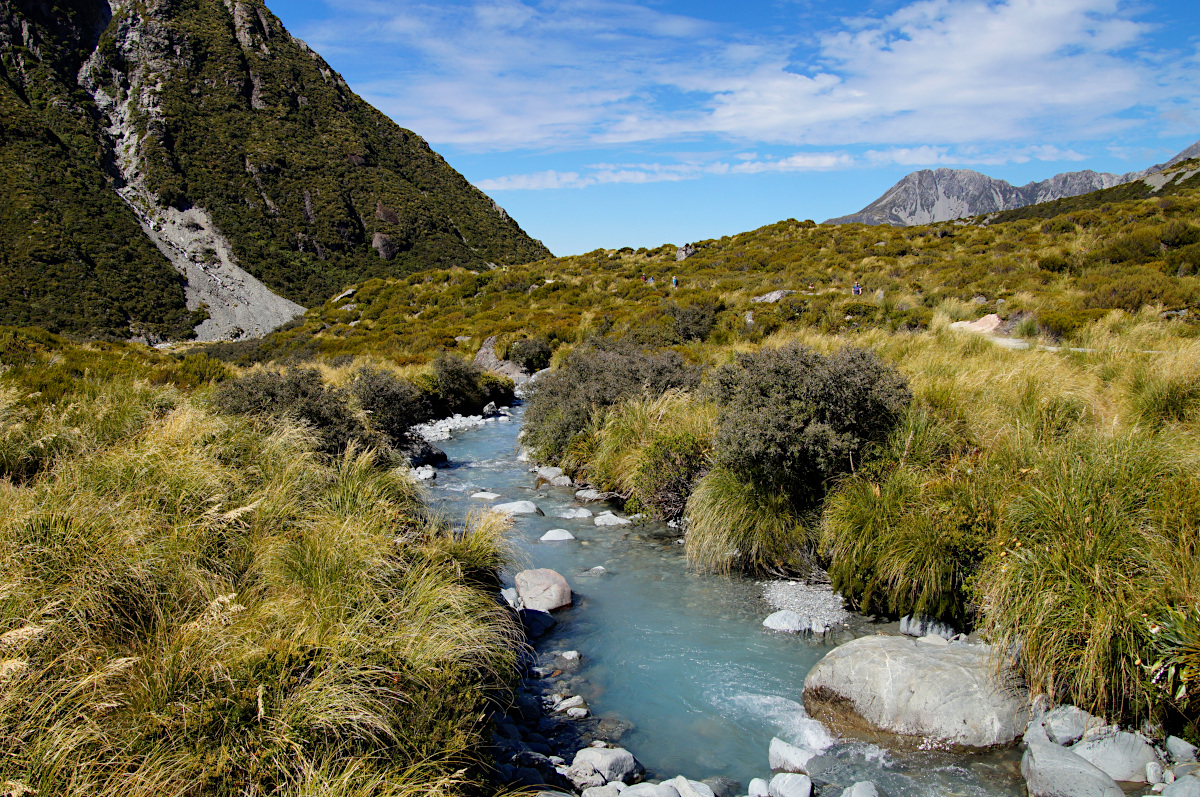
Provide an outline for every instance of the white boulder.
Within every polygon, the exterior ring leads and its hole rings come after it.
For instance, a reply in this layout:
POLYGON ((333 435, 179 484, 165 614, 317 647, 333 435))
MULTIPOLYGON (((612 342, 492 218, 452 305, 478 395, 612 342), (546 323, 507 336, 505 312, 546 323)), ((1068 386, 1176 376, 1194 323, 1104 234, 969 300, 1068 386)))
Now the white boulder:
POLYGON ((516 590, 525 608, 539 611, 548 612, 571 605, 572 601, 571 589, 565 578, 552 569, 541 568, 522 571, 516 575, 514 579, 516 590))
POLYGON ((1117 731, 1086 738, 1072 746, 1070 750, 1099 768, 1115 780, 1136 783, 1146 783, 1147 765, 1151 763, 1161 763, 1158 755, 1151 744, 1139 734, 1117 731))
POLYGON ((567 529, 552 529, 543 534, 540 540, 545 542, 556 541, 568 541, 576 539, 567 529))
POLYGON ((789 633, 798 633, 808 631, 811 625, 808 618, 794 611, 788 610, 780 610, 769 615, 763 622, 763 626, 770 630, 789 633))
POLYGON ((795 746, 776 737, 771 739, 769 750, 769 766, 772 771, 778 771, 807 774, 807 764, 818 753, 795 746))
POLYGON ((880 797, 880 792, 874 783, 870 781, 860 781, 843 790, 840 797, 880 797))
POLYGON ((544 513, 537 505, 530 501, 516 501, 496 505, 491 507, 491 511, 511 516, 527 514, 539 515, 544 515, 544 513))
POLYGON ((554 516, 566 519, 570 519, 589 518, 593 516, 592 511, 581 507, 573 507, 557 512, 554 516))
POLYGON ((1067 749, 1046 741, 1035 740, 1029 742, 1021 761, 1021 772, 1026 781, 1029 797, 1124 797, 1124 792, 1110 776, 1089 762, 1067 749))
POLYGON ((631 525, 632 521, 626 518, 620 517, 609 511, 596 516, 593 523, 597 526, 614 526, 631 525))
POLYGON ((629 751, 623 748, 601 748, 589 747, 576 752, 572 767, 588 764, 603 776, 606 782, 621 781, 627 783, 639 779, 643 771, 642 766, 629 751))
POLYGON ((805 775, 789 773, 782 773, 774 776, 768 785, 768 791, 769 797, 811 797, 812 791, 812 781, 805 775))
POLYGON ((681 775, 673 779, 664 782, 664 784, 670 786, 676 790, 680 797, 715 797, 715 794, 710 786, 704 783, 690 780, 681 775))
POLYGON ((481 491, 471 495, 471 499, 485 500, 489 500, 487 501, 498 499, 501 495, 488 491, 481 491))

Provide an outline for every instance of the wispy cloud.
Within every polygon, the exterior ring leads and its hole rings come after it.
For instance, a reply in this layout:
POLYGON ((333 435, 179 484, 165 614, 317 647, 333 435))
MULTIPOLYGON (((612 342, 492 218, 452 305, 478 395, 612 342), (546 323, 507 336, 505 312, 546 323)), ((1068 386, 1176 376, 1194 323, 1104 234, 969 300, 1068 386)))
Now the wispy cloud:
MULTIPOLYGON (((322 50, 364 48, 377 60, 374 78, 355 86, 388 114, 434 141, 482 151, 584 148, 686 139, 819 147, 890 144, 932 146, 1086 138, 1144 122, 1179 127, 1195 122, 1200 89, 1195 71, 1180 68, 1187 58, 1164 59, 1138 50, 1150 29, 1123 0, 918 0, 889 14, 846 19, 824 31, 774 32, 724 29, 704 20, 617 0, 467 0, 434 4, 338 0, 338 19, 305 33, 322 50)), ((656 179, 674 179, 664 170, 656 179)))

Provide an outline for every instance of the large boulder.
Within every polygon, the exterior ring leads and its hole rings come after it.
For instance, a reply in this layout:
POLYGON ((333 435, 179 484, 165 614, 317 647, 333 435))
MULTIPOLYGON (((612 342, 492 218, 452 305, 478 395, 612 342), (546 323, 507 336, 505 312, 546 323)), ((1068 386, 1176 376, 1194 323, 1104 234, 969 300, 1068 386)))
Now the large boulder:
POLYGON ((817 753, 810 750, 802 749, 775 737, 771 740, 769 748, 769 766, 772 771, 780 771, 807 774, 807 764, 817 753))
POLYGON ((618 781, 630 783, 639 779, 643 772, 642 766, 629 751, 622 748, 607 748, 587 747, 576 752, 572 765, 574 767, 586 764, 591 766, 605 778, 605 782, 618 781))
POLYGON ((1096 766, 1115 780, 1136 783, 1146 783, 1147 765, 1151 763, 1161 763, 1161 759, 1151 744, 1138 734, 1128 732, 1116 731, 1090 736, 1072 746, 1070 750, 1096 766))
POLYGON ((491 507, 491 511, 511 516, 516 515, 531 514, 540 516, 545 514, 537 505, 530 501, 523 500, 495 505, 491 507))
POLYGON ((1029 742, 1021 762, 1021 771, 1026 781, 1029 797, 1124 797, 1124 792, 1110 776, 1073 752, 1048 741, 1034 740, 1029 742))
POLYGON ((569 585, 565 578, 554 570, 543 568, 522 571, 515 576, 515 586, 524 608, 547 612, 572 605, 572 594, 569 585))
POLYGON ((673 779, 664 782, 665 785, 669 785, 676 790, 680 797, 716 797, 714 792, 711 787, 702 782, 690 780, 681 775, 673 779))
POLYGON ((1030 717, 1028 693, 1009 671, 995 676, 986 648, 961 644, 935 646, 898 636, 872 636, 855 639, 830 651, 805 678, 804 698, 811 711, 826 715, 835 726, 842 720, 853 720, 845 713, 855 714, 877 728, 896 734, 926 737, 958 745, 979 748, 1010 743, 1025 730, 1030 717))
POLYGON ((774 776, 768 785, 769 797, 812 797, 812 781, 805 775, 789 773, 782 773, 774 776))
POLYGON ((1046 733, 1048 739, 1055 744, 1064 745, 1072 744, 1080 739, 1089 728, 1103 723, 1086 711, 1070 705, 1062 705, 1053 709, 1041 718, 1041 724, 1046 733))
POLYGON ((883 797, 882 793, 874 783, 870 781, 857 782, 843 790, 840 797, 883 797))
POLYGON ((481 368, 507 377, 517 382, 523 381, 528 378, 529 374, 522 366, 513 361, 501 360, 495 352, 495 344, 498 337, 493 335, 485 339, 474 359, 474 364, 481 368))

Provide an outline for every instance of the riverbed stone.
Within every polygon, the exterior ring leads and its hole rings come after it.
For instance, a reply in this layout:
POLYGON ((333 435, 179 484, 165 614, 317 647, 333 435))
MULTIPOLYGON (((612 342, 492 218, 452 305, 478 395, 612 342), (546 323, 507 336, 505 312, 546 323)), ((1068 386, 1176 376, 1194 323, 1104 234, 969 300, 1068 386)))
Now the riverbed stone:
POLYGON ((520 571, 514 578, 515 586, 525 608, 548 612, 572 605, 572 595, 570 587, 566 579, 555 571, 547 568, 520 571))
POLYGON ((596 516, 593 523, 597 526, 614 526, 631 525, 633 521, 616 515, 609 511, 596 516))
POLYGON ((812 781, 806 775, 790 773, 781 773, 773 777, 768 785, 769 797, 811 797, 812 791, 812 781))
POLYGON ((609 780, 591 764, 585 761, 576 761, 564 772, 564 777, 572 783, 576 789, 581 791, 588 788, 605 785, 609 780))
POLYGON ((620 791, 615 786, 609 785, 603 786, 589 787, 583 790, 582 797, 619 797, 620 791))
POLYGON ((843 790, 840 797, 884 797, 883 793, 872 781, 862 781, 855 783, 851 786, 843 790))
POLYGON ((1190 775, 1176 779, 1174 783, 1167 785, 1161 793, 1165 797, 1200 797, 1200 776, 1194 775, 1190 775))
POLYGON ((580 507, 572 507, 560 511, 555 514, 556 517, 567 519, 576 519, 589 518, 593 516, 593 511, 580 507))
POLYGON ((1161 763, 1156 761, 1146 764, 1146 783, 1151 784, 1158 784, 1163 782, 1164 774, 1164 769, 1161 763))
POLYGON ((809 619, 795 611, 787 610, 780 610, 769 615, 763 622, 763 626, 770 630, 788 633, 798 633, 808 631, 810 627, 809 619))
POLYGON ((485 500, 489 501, 497 499, 501 497, 499 494, 488 491, 480 491, 471 495, 471 499, 485 500))
POLYGON ((1124 797, 1124 793, 1111 776, 1070 750, 1047 741, 1034 740, 1029 742, 1021 761, 1021 772, 1026 781, 1029 797, 1124 797))
POLYGON ((564 475, 560 475, 550 480, 550 485, 557 487, 569 487, 574 484, 573 480, 568 476, 564 475))
POLYGON ((594 489, 589 488, 576 491, 575 496, 576 500, 583 502, 595 501, 600 500, 604 497, 604 494, 594 489))
POLYGON ((1117 731, 1097 736, 1087 738, 1070 747, 1071 751, 1093 764, 1115 780, 1136 783, 1146 783, 1146 768, 1149 763, 1160 761, 1158 754, 1150 743, 1138 734, 1127 732, 1117 731))
POLYGON ((549 466, 538 467, 537 474, 538 478, 548 481, 563 475, 563 471, 562 468, 549 466))
POLYGON ((807 774, 807 764, 817 753, 810 750, 802 749, 774 736, 770 741, 769 750, 769 766, 772 771, 780 771, 807 774))
POLYGON ((970 747, 986 747, 1011 742, 1026 729, 1029 718, 1029 694, 1010 672, 995 677, 986 647, 970 645, 930 646, 905 637, 879 635, 859 638, 833 649, 810 671, 804 682, 804 700, 812 712, 822 711, 834 723, 852 720, 847 710, 880 729, 896 734, 919 736, 970 747))
POLYGON ((664 782, 665 785, 669 785, 676 790, 680 797, 715 797, 714 791, 707 784, 697 781, 693 781, 681 775, 673 779, 664 782))
POLYGON ((740 783, 734 779, 722 776, 713 776, 715 777, 706 778, 701 782, 710 788, 716 797, 737 797, 740 793, 740 783))
POLYGON ((1176 736, 1167 736, 1165 743, 1165 747, 1172 761, 1176 763, 1194 762, 1197 758, 1197 747, 1176 736))
POLYGON ((767 780, 760 778, 754 778, 749 782, 748 789, 748 797, 769 797, 769 786, 767 780))
POLYGON ((1060 745, 1069 745, 1081 739, 1088 728, 1100 721, 1086 711, 1071 705, 1062 705, 1056 707, 1048 712, 1041 719, 1042 725, 1049 740, 1060 745))
POLYGON ((541 516, 545 514, 534 502, 524 500, 494 505, 490 511, 511 516, 528 514, 541 516))
POLYGON ((557 625, 557 621, 547 612, 528 608, 521 608, 518 613, 527 637, 531 640, 539 638, 547 633, 557 625))
POLYGON ((679 797, 678 792, 671 786, 667 784, 640 783, 629 786, 620 793, 625 797, 679 797))
POLYGON ((552 529, 543 534, 540 540, 544 542, 559 541, 569 541, 577 539, 567 529, 552 529))
POLYGON ((572 764, 573 767, 585 764, 592 766, 595 770, 604 776, 605 782, 617 780, 629 783, 640 779, 643 769, 632 753, 623 748, 600 748, 588 747, 577 752, 572 764))

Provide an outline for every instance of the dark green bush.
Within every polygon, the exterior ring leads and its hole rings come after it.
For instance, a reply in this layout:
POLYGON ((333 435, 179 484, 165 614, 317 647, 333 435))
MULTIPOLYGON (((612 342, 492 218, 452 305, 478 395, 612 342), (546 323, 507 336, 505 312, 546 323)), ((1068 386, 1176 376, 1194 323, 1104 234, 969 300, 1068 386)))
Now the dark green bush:
POLYGON ((432 407, 428 399, 417 386, 386 371, 364 367, 356 375, 350 387, 361 408, 369 414, 370 423, 374 430, 384 435, 394 444, 400 444, 411 426, 429 421, 433 416, 432 407))
POLYGON ((1076 225, 1068 216, 1057 216, 1047 221, 1043 222, 1040 229, 1044 233, 1054 233, 1061 234, 1073 232, 1077 229, 1076 225))
POLYGON ((689 432, 656 437, 646 450, 634 479, 632 496, 627 505, 628 511, 645 512, 663 520, 679 520, 697 481, 707 471, 709 442, 689 432))
POLYGON ((736 362, 718 369, 711 384, 714 397, 722 406, 720 425, 714 446, 716 462, 764 487, 782 490, 804 504, 820 496, 828 478, 852 469, 864 456, 870 444, 884 439, 906 408, 912 396, 902 375, 869 351, 848 346, 827 357, 795 344, 776 349, 766 348, 751 354, 739 355, 736 362))
POLYGON ((1052 253, 1038 259, 1038 267, 1044 270, 1055 273, 1069 273, 1071 270, 1071 264, 1069 260, 1060 253, 1052 253))
POLYGON ((345 391, 325 385, 319 372, 311 368, 295 368, 284 371, 261 370, 249 373, 235 380, 223 383, 214 395, 214 403, 220 412, 300 420, 311 426, 319 437, 318 451, 330 455, 340 455, 352 441, 369 442, 368 433, 350 409, 345 391))
POLYGON ((521 339, 509 344, 507 359, 517 363, 527 371, 531 373, 544 369, 549 365, 552 352, 550 347, 546 341, 541 339, 521 339))
POLYGON ((611 341, 599 338, 573 351, 561 367, 535 382, 527 393, 528 407, 524 421, 529 445, 545 460, 558 461, 566 452, 572 439, 587 428, 599 412, 625 398, 636 395, 655 397, 672 388, 692 388, 698 383, 700 372, 697 367, 687 365, 677 352, 643 350, 631 341, 611 341))
POLYGON ((482 408, 484 393, 479 382, 484 372, 479 367, 466 360, 442 353, 433 361, 433 369, 437 384, 438 396, 446 414, 462 413, 469 414, 475 409, 482 408))
POLYGON ((717 313, 724 309, 722 304, 711 302, 700 302, 681 307, 673 303, 667 303, 667 310, 673 319, 676 331, 681 341, 703 341, 708 339, 716 322, 717 313))

